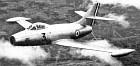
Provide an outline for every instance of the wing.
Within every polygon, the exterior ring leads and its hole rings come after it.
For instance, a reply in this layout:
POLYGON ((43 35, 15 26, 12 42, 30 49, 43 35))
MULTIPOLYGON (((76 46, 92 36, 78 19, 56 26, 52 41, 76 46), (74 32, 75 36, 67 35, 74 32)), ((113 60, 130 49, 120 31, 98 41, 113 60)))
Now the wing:
POLYGON ((30 18, 20 17, 12 17, 14 18, 10 18, 6 20, 6 21, 10 23, 11 22, 16 22, 25 28, 27 28, 31 25, 33 24, 25 20, 30 20, 30 18))
MULTIPOLYGON (((90 46, 85 43, 74 41, 76 40, 68 39, 62 39, 58 40, 52 43, 55 44, 62 45, 63 46, 67 46, 71 47, 84 49, 89 50, 91 50, 98 51, 111 53, 111 51, 110 51, 106 48, 104 48, 100 46, 90 46)), ((94 43, 94 42, 93 41, 93 43, 94 43)), ((96 43, 96 42, 95 41, 95 43, 96 43)))
POLYGON ((108 53, 112 56, 115 57, 120 56, 124 56, 129 54, 134 51, 136 50, 133 49, 126 49, 114 48, 110 47, 110 45, 105 44, 108 46, 101 45, 99 45, 103 43, 104 45, 104 41, 107 41, 105 40, 99 40, 96 42, 97 41, 83 42, 78 42, 71 39, 60 39, 62 40, 58 40, 52 43, 55 44, 59 44, 57 45, 67 46, 71 47, 84 49, 89 50, 97 51, 102 53, 103 52, 108 53), (92 44, 93 42, 93 45, 88 45, 91 44, 92 44))

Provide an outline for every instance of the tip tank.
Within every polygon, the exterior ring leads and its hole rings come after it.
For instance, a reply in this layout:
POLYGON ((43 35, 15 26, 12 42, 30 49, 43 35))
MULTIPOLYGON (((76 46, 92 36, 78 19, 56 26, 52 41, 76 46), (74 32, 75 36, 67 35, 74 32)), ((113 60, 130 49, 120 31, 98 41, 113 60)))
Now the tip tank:
POLYGON ((111 56, 114 57, 120 57, 125 56, 133 52, 134 51, 136 50, 134 49, 120 49, 118 50, 117 50, 111 53, 111 56))

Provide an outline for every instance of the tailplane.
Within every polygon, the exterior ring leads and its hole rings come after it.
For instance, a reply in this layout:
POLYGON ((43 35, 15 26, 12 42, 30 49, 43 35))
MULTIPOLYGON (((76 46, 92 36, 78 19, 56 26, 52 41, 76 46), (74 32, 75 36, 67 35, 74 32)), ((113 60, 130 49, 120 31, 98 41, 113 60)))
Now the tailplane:
POLYGON ((78 15, 82 16, 82 18, 76 22, 73 23, 77 23, 83 25, 91 25, 95 23, 95 20, 114 20, 114 19, 102 17, 99 17, 97 16, 100 5, 100 3, 96 2, 94 2, 93 5, 91 5, 87 12, 81 11, 75 11, 75 13, 80 14, 78 15))

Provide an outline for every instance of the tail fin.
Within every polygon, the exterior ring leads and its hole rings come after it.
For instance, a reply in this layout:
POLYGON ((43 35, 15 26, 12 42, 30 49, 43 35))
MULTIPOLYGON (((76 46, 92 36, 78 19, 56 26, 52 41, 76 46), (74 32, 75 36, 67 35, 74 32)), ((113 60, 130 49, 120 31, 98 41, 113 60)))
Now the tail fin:
POLYGON ((77 23, 83 25, 93 25, 91 24, 95 23, 96 18, 97 19, 102 20, 115 20, 113 19, 101 17, 97 17, 98 12, 100 5, 100 3, 96 2, 94 2, 92 6, 91 4, 91 6, 88 10, 87 12, 79 11, 74 11, 81 16, 82 16, 82 18, 76 22, 73 23, 77 23), (86 21, 85 22, 85 20, 86 20, 86 21))

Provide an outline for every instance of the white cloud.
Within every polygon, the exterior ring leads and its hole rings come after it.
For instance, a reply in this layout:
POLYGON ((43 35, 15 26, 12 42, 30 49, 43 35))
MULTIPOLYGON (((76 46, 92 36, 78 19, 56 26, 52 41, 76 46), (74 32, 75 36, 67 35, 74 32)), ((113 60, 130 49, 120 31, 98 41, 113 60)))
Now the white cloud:
POLYGON ((3 39, 1 39, 0 42, 0 58, 5 57, 9 59, 16 59, 20 60, 24 63, 29 64, 31 66, 36 66, 31 62, 34 60, 38 59, 42 60, 48 57, 48 53, 43 50, 43 49, 38 46, 34 48, 30 46, 23 47, 19 46, 15 46, 11 45, 8 41, 6 41, 3 39))
POLYGON ((116 23, 121 25, 125 28, 131 27, 130 26, 130 22, 128 21, 126 21, 127 16, 123 15, 118 15, 114 13, 110 13, 104 17, 107 17, 115 19, 115 21, 110 21, 110 23, 116 23))

